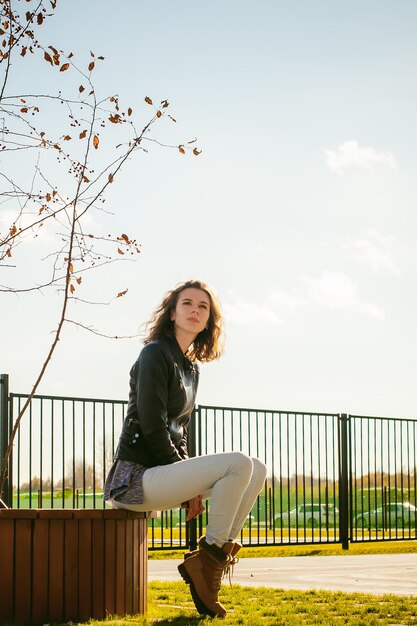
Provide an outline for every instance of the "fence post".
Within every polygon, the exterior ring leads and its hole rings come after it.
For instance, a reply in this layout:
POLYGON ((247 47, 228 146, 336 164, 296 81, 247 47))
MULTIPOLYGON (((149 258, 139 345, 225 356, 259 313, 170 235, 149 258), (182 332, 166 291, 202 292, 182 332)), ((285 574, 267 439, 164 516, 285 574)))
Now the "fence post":
MULTIPOLYGON (((9 376, 6 374, 1 374, 0 377, 0 468, 1 468, 3 459, 9 443, 9 376)), ((3 488, 3 501, 7 507, 11 507, 11 501, 9 485, 9 478, 7 475, 3 488)), ((0 495, 0 508, 1 506, 1 493, 0 495)))
MULTIPOLYGON (((197 406, 195 406, 191 418, 188 431, 188 449, 189 457, 191 458, 196 456, 197 449, 196 440, 196 421, 199 416, 199 410, 197 406)), ((187 531, 186 533, 188 545, 190 550, 196 550, 197 546, 197 520, 196 518, 189 521, 186 526, 187 531)))
POLYGON ((349 550, 349 500, 348 477, 348 418, 347 414, 340 414, 339 417, 339 537, 343 550, 349 550))

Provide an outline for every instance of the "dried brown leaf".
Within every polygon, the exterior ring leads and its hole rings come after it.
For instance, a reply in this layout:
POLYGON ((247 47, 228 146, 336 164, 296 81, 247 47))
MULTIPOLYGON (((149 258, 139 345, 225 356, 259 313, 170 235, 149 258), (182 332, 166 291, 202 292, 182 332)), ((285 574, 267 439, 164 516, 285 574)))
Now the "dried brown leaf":
POLYGON ((112 173, 109 173, 108 178, 109 183, 112 183, 114 179, 114 178, 112 173))
POLYGON ((160 110, 158 110, 156 114, 156 117, 159 118, 160 118, 162 114, 160 110))
POLYGON ((99 137, 96 135, 94 135, 93 140, 93 145, 95 149, 98 149, 99 145, 99 137))
POLYGON ((129 117, 130 116, 132 115, 132 108, 129 107, 127 112, 129 117))
POLYGON ((117 249, 119 255, 124 255, 124 253, 119 247, 118 250, 117 249))
POLYGON ((79 92, 81 93, 85 90, 85 86, 84 88, 81 84, 79 87, 79 92))
POLYGON ((65 135, 64 138, 65 141, 70 141, 72 139, 71 136, 67 135, 65 135))
POLYGON ((80 139, 84 139, 86 136, 87 132, 88 131, 84 130, 80 133, 79 138, 80 139))
POLYGON ((72 295, 75 291, 75 288, 73 284, 70 284, 70 291, 72 295))
POLYGON ((28 112, 28 108, 26 107, 24 107, 20 109, 21 114, 22 113, 26 113, 28 112))
POLYGON ((182 148, 184 147, 180 145, 179 147, 178 145, 178 149, 181 154, 185 154, 186 152, 184 148, 182 148))
POLYGON ((51 56, 50 56, 48 52, 45 51, 44 54, 44 59, 52 65, 53 65, 53 60, 51 56))
POLYGON ((119 114, 110 114, 109 119, 109 121, 115 124, 121 123, 121 118, 119 114))
POLYGON ((90 63, 88 67, 88 70, 91 72, 94 68, 95 67, 95 63, 93 61, 91 62, 90 63))
POLYGON ((81 276, 77 278, 76 277, 76 281, 78 285, 80 285, 82 281, 82 277, 81 276))
POLYGON ((128 289, 127 289, 123 291, 118 293, 116 297, 119 298, 124 296, 128 291, 128 289))
POLYGON ((38 25, 42 25, 42 24, 44 20, 43 14, 41 13, 40 12, 37 16, 37 23, 38 25))
POLYGON ((151 99, 152 98, 146 97, 145 98, 145 102, 150 105, 154 104, 153 103, 151 99))
POLYGON ((69 69, 70 65, 69 63, 64 63, 60 68, 60 72, 61 72, 65 71, 69 69))
POLYGON ((193 149, 193 154, 197 156, 202 152, 200 151, 196 148, 193 149))

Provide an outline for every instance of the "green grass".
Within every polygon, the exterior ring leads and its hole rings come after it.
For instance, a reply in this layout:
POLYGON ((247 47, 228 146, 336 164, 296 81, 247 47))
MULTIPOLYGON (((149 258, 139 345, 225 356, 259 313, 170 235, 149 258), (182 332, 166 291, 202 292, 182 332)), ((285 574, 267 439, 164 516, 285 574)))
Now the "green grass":
MULTIPOLYGON (((261 587, 255 588, 223 585, 221 593, 221 600, 228 610, 228 614, 224 620, 214 622, 225 625, 270 626, 301 626, 308 625, 333 626, 341 624, 348 624, 352 626, 393 626, 417 624, 417 598, 400 597, 392 595, 376 596, 366 594, 317 591, 286 591, 261 587)), ((106 624, 104 626, 161 626, 165 625, 185 626, 213 624, 213 619, 200 617, 194 608, 187 586, 182 582, 170 583, 150 582, 149 587, 149 611, 147 617, 134 616, 121 619, 111 617, 105 622, 90 621, 90 625, 106 624)))
MULTIPOLYGON (((321 556, 371 554, 412 553, 417 553, 417 540, 412 541, 372 542, 362 542, 349 545, 349 550, 342 550, 341 544, 331 544, 274 546, 243 548, 239 553, 239 558, 247 558, 299 556, 321 556)), ((176 550, 149 551, 149 559, 178 559, 182 558, 186 549, 176 550)))

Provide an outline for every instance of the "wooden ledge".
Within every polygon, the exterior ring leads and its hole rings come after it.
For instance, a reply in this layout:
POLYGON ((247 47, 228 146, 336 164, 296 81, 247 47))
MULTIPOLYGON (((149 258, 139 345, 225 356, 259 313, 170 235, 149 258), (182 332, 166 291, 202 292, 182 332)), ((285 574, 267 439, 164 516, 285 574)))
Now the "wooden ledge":
POLYGON ((143 519, 149 517, 149 513, 143 512, 136 512, 124 509, 32 509, 0 509, 0 519, 47 519, 139 519, 143 519))

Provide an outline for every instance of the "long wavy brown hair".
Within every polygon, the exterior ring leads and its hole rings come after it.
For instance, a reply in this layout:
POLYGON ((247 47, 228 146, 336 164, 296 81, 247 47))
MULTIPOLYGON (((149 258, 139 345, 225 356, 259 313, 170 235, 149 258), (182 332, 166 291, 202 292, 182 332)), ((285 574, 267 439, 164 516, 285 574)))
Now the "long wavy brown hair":
POLYGON ((223 318, 218 298, 207 284, 199 280, 189 280, 178 285, 173 289, 166 293, 161 304, 155 311, 151 319, 145 326, 145 334, 144 343, 146 344, 162 337, 175 337, 174 325, 171 319, 171 313, 175 310, 178 299, 183 290, 189 288, 201 289, 208 295, 210 302, 210 313, 207 328, 200 332, 197 336, 187 352, 187 357, 192 361, 208 362, 219 358, 223 352, 223 318))

